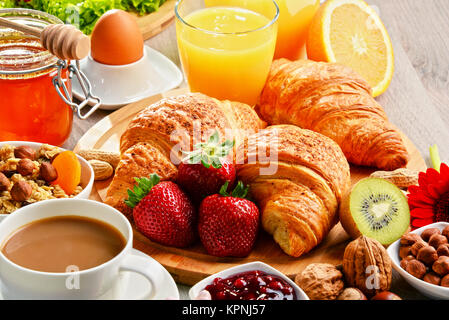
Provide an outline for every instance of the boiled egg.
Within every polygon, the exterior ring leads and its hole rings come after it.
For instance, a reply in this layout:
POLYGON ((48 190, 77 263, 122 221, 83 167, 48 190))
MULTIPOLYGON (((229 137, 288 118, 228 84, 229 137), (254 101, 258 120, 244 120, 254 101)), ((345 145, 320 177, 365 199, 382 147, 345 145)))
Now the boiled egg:
POLYGON ((100 63, 110 65, 123 65, 132 63, 142 59, 144 52, 144 42, 142 34, 133 16, 122 10, 114 9, 105 13, 97 22, 93 30, 91 37, 91 55, 94 60, 100 63))

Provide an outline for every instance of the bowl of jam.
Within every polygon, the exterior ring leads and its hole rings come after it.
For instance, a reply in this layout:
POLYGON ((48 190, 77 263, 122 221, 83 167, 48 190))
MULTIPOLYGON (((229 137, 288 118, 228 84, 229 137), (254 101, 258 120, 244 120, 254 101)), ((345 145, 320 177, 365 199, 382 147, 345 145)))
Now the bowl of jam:
POLYGON ((199 282, 189 290, 189 295, 191 299, 195 299, 201 291, 205 290, 209 292, 212 300, 309 300, 306 294, 289 278, 274 268, 262 262, 252 262, 227 269, 210 276, 199 282))

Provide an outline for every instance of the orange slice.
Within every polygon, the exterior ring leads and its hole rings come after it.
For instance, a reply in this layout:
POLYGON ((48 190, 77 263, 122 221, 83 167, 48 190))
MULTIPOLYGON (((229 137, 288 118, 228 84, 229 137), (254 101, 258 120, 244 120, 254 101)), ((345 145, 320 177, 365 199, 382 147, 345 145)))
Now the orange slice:
POLYGON ((311 23, 307 43, 307 51, 309 59, 317 61, 336 62, 350 67, 366 79, 373 89, 373 96, 377 96, 385 92, 391 82, 394 71, 394 54, 390 38, 381 20, 373 8, 361 0, 328 0, 319 10, 311 23))

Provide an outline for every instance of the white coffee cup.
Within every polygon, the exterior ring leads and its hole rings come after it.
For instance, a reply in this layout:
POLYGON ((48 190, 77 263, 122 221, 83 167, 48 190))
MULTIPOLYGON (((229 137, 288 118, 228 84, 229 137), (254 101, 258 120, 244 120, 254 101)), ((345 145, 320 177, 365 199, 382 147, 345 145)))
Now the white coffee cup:
POLYGON ((133 232, 129 222, 118 210, 99 202, 80 199, 58 199, 39 202, 22 208, 9 215, 0 224, 0 241, 1 247, 16 230, 27 224, 44 218, 67 215, 87 217, 99 220, 114 227, 123 235, 126 240, 125 248, 115 257, 103 264, 86 270, 62 273, 55 273, 36 271, 18 265, 6 258, 4 254, 0 251, 0 278, 1 284, 0 289, 4 299, 93 299, 114 298, 110 293, 115 291, 119 277, 121 271, 129 271, 141 274, 151 282, 151 291, 141 298, 151 298, 162 286, 163 272, 157 264, 148 259, 131 254, 133 239, 133 232))

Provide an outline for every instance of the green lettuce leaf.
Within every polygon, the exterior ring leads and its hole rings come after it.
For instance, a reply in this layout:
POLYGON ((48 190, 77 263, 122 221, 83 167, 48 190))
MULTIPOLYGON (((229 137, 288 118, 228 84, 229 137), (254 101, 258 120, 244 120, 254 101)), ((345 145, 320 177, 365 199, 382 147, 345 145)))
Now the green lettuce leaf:
POLYGON ((141 15, 156 11, 166 0, 77 0, 31 0, 27 1, 23 0, 0 0, 0 8, 6 8, 17 7, 30 8, 47 12, 61 19, 63 22, 73 24, 86 34, 90 34, 97 20, 107 11, 113 9, 119 9, 136 12, 141 15))

